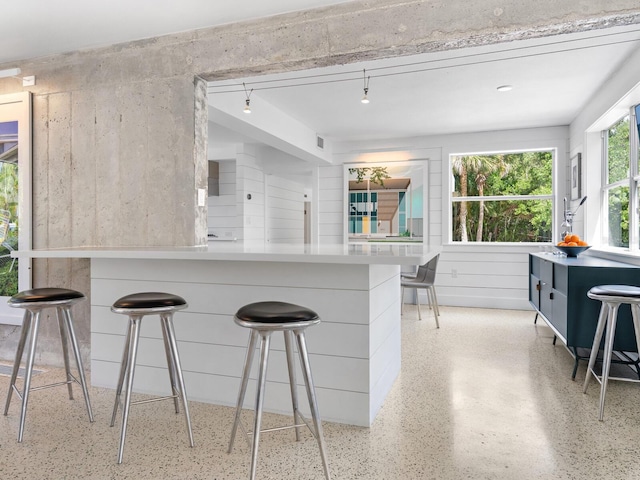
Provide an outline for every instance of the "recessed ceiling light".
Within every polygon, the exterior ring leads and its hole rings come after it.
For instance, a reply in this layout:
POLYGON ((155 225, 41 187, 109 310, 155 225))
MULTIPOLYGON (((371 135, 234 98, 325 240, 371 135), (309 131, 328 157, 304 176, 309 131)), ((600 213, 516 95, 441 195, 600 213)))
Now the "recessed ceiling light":
POLYGON ((497 87, 497 91, 501 92, 505 92, 509 91, 513 89, 513 86, 511 85, 502 85, 497 87))

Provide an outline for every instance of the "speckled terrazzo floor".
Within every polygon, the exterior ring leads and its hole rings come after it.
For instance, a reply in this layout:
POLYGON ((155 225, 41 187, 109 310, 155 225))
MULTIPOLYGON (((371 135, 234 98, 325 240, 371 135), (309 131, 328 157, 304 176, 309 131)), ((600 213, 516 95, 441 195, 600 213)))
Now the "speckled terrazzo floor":
MULTIPOLYGON (((403 318, 403 345, 402 372, 371 429, 328 423, 323 424, 333 479, 519 479, 640 479, 640 384, 610 382, 604 423, 597 420, 598 385, 594 382, 586 396, 580 391, 586 368, 581 364, 576 382, 571 381, 572 359, 562 345, 552 346, 552 332, 543 324, 533 326, 533 312, 442 307, 439 331, 428 314, 418 321, 415 307, 408 307, 403 318)), ((16 443, 19 406, 15 396, 8 417, 0 416, 0 474, 2 479, 248 479, 249 449, 240 437, 232 454, 225 453, 234 411, 230 408, 190 402, 196 447, 189 449, 183 417, 171 414, 171 404, 155 403, 136 406, 131 415, 123 465, 116 464, 119 429, 108 427, 113 397, 112 390, 91 388, 91 396, 96 422, 89 424, 79 390, 73 403, 67 400, 64 390, 50 389, 32 393, 23 444, 16 443), (167 415, 156 414, 166 408, 167 415)), ((307 432, 300 443, 293 442, 290 430, 262 436, 257 478, 262 479, 324 479, 315 442, 307 432)), ((45 384, 60 376, 60 371, 48 369, 33 380, 45 384)), ((3 406, 9 378, 0 376, 0 400, 3 406)), ((282 424, 282 418, 265 414, 265 426, 282 424)))

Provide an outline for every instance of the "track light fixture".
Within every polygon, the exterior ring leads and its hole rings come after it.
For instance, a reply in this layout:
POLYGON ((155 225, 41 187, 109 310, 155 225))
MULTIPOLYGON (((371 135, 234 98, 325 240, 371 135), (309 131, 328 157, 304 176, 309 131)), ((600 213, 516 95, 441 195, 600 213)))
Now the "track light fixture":
POLYGON ((253 91, 253 89, 247 92, 247 89, 245 84, 243 81, 243 85, 246 97, 244 110, 243 110, 245 114, 249 114, 251 113, 250 102, 250 98, 251 94, 253 91))
POLYGON ((366 77, 366 69, 363 69, 363 75, 364 91, 364 95, 361 100, 361 103, 366 104, 370 103, 369 102, 368 96, 369 84, 370 76, 366 77))

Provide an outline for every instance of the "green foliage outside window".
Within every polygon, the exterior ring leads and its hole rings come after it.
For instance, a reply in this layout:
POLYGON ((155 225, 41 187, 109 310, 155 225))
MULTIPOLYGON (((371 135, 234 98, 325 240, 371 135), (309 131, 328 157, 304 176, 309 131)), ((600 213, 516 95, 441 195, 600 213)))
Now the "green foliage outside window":
MULTIPOLYGON (((607 185, 629 178, 629 164, 630 142, 629 117, 627 116, 607 130, 607 170, 608 174, 607 185)), ((627 183, 623 186, 619 186, 608 189, 606 197, 608 201, 608 217, 609 245, 619 247, 629 247, 629 188, 627 183)))
POLYGON ((552 192, 552 177, 553 155, 551 151, 541 151, 506 154, 459 156, 453 158, 451 164, 455 187, 452 216, 454 241, 511 242, 552 242, 552 202, 550 198, 490 200, 483 198, 489 196, 550 196, 552 192), (476 197, 463 201, 455 201, 455 197, 476 197))
POLYGON ((18 292, 18 261, 10 257, 10 250, 18 250, 18 220, 17 216, 18 198, 18 168, 16 164, 10 163, 0 162, 0 210, 5 210, 9 212, 10 216, 10 224, 14 227, 7 230, 7 237, 0 242, 0 296, 12 296, 18 292))

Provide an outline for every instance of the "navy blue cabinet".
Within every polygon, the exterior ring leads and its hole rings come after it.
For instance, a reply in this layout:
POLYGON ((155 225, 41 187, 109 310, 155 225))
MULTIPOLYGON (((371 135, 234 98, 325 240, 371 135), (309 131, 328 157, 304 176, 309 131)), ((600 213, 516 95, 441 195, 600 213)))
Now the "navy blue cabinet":
MULTIPOLYGON (((593 286, 611 284, 622 284, 640 286, 640 267, 628 264, 587 256, 573 258, 545 253, 529 254, 529 300, 531 304, 564 343, 577 355, 577 348, 591 349, 601 303, 587 298, 587 291, 593 286)), ((629 305, 622 305, 619 312, 614 349, 620 351, 637 352, 629 305)))

